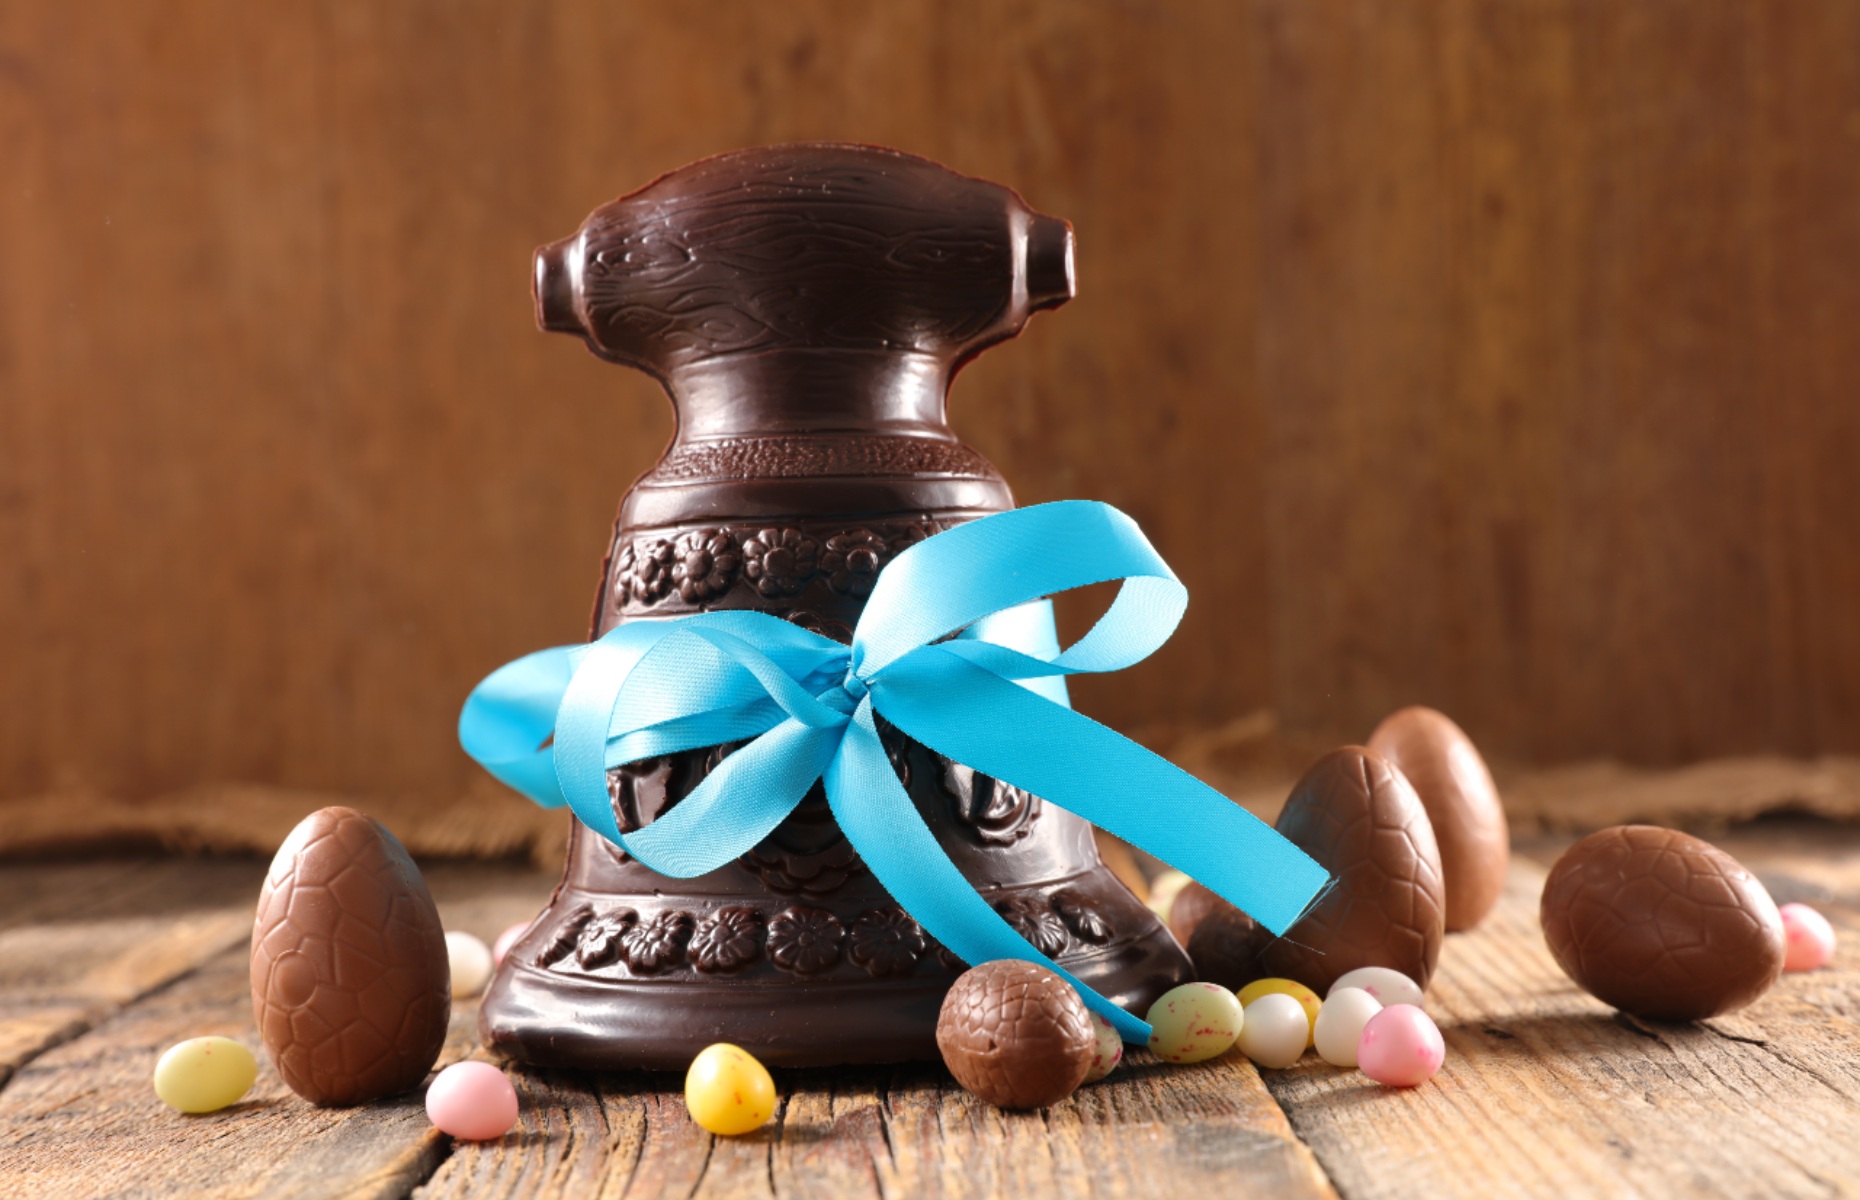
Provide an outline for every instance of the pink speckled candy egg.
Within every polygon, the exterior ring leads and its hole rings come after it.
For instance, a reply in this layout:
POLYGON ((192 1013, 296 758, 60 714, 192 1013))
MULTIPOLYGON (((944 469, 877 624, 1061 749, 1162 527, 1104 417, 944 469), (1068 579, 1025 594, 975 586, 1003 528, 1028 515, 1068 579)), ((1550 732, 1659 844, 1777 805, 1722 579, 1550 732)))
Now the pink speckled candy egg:
POLYGON ((1121 1037, 1107 1019, 1096 1013, 1091 1013, 1090 1017, 1096 1041, 1093 1059, 1084 1079, 1085 1084, 1104 1079, 1121 1061, 1125 1049, 1121 1037))
POLYGON ((1834 955, 1835 935, 1832 926, 1822 914, 1806 905, 1799 903, 1788 903, 1779 908, 1785 939, 1785 955, 1784 970, 1792 972, 1815 970, 1828 964, 1834 955))
POLYGON ((484 1141, 500 1138, 517 1124, 518 1102, 514 1088, 501 1070, 486 1062, 466 1061, 453 1064, 440 1072, 429 1087, 426 1096, 426 1109, 431 1122, 443 1132, 461 1140, 484 1141))
POLYGON ((1396 1004, 1387 1007, 1370 1018, 1364 1028, 1357 1055, 1359 1068, 1376 1082, 1395 1087, 1414 1087, 1433 1077, 1444 1061, 1444 1040, 1433 1020, 1421 1009, 1409 1004, 1396 1004))

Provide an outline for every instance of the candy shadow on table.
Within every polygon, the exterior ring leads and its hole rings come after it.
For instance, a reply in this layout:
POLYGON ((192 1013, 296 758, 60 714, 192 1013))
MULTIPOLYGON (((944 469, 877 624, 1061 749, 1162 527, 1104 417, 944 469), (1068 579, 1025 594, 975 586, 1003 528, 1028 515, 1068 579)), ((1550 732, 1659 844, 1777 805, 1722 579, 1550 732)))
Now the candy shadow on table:
POLYGON ((1473 1023, 1440 1024, 1449 1049, 1447 1067, 1450 1071, 1457 1057, 1489 1061, 1513 1058, 1541 1063, 1546 1055, 1565 1052, 1572 1041, 1585 1041, 1595 1046, 1630 1051, 1652 1041, 1671 1051, 1689 1042, 1708 1044, 1729 1040, 1758 1044, 1762 1042, 1705 1022, 1685 1021, 1677 1022, 1646 1020, 1617 1010, 1522 1015, 1473 1023))

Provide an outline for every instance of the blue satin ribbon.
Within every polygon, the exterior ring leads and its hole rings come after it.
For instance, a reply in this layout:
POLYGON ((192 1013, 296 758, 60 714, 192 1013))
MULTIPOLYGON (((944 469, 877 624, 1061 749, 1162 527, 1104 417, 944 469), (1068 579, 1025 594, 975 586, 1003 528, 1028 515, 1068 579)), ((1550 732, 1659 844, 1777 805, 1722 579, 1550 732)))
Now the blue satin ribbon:
POLYGON ((768 614, 735 610, 621 624, 593 643, 533 653, 494 672, 472 692, 460 717, 460 742, 492 775, 546 807, 567 804, 581 821, 659 874, 686 879, 720 868, 763 841, 822 777, 833 817, 875 878, 929 934, 969 964, 1014 957, 1056 970, 1128 1041, 1146 1042, 1150 1028, 1079 981, 1016 933, 951 864, 901 785, 876 731, 876 714, 938 754, 1059 805, 1190 874, 1278 935, 1297 920, 1328 880, 1324 868, 1241 807, 1166 761, 1068 707, 1063 679, 1073 674, 1119 670, 1148 656, 1172 634, 1186 606, 1186 590, 1129 517, 1104 503, 1067 501, 1004 512, 954 527, 905 550, 881 572, 848 647, 768 614), (607 787, 607 770, 632 761, 744 739, 691 793, 641 831, 618 829, 607 787), (1062 652, 1053 633, 1048 595, 1112 579, 1123 581, 1115 601, 1086 636, 1062 652))

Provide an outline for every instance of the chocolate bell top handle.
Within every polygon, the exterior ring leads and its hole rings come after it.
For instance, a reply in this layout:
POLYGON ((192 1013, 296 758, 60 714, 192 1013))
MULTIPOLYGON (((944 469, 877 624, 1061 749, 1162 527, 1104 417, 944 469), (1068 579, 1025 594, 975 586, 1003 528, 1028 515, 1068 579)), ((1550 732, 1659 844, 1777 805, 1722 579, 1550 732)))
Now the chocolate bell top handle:
POLYGON ((942 403, 952 373, 984 348, 1018 333, 1033 312, 1063 304, 1074 294, 1072 230, 1068 222, 1034 212, 1009 188, 960 175, 925 159, 864 145, 803 145, 739 151, 693 163, 594 211, 575 234, 536 252, 534 292, 539 326, 578 335, 602 358, 650 372, 663 381, 680 411, 682 438, 813 429, 890 430, 948 435, 942 403))

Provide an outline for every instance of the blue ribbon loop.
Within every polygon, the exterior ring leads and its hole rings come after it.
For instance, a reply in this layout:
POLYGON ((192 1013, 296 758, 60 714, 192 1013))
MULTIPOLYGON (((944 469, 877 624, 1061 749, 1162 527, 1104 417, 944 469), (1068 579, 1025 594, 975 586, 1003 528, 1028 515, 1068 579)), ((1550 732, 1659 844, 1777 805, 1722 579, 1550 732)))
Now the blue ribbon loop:
POLYGON ((1176 866, 1280 935, 1303 913, 1328 880, 1319 864, 1239 806, 1165 760, 1069 708, 1065 676, 1122 669, 1148 656, 1172 634, 1186 606, 1186 590, 1129 517, 1106 504, 1070 500, 1004 512, 954 527, 903 551, 879 576, 848 647, 768 614, 736 610, 622 624, 591 644, 532 653, 492 673, 468 697, 458 725, 463 748, 497 778, 545 807, 568 805, 582 822, 661 875, 686 879, 720 868, 764 840, 822 777, 833 817, 877 880, 926 931, 966 963, 1020 958, 1056 970, 1128 1041, 1147 1042, 1149 1028, 1052 962, 1010 927, 948 860, 899 781, 876 731, 877 714, 932 751, 1057 804, 1176 866), (747 739, 690 793, 645 828, 627 834, 618 829, 607 788, 607 770, 640 759, 747 739), (1114 579, 1122 582, 1117 598, 1085 637, 1061 651, 1045 596, 1114 579))

